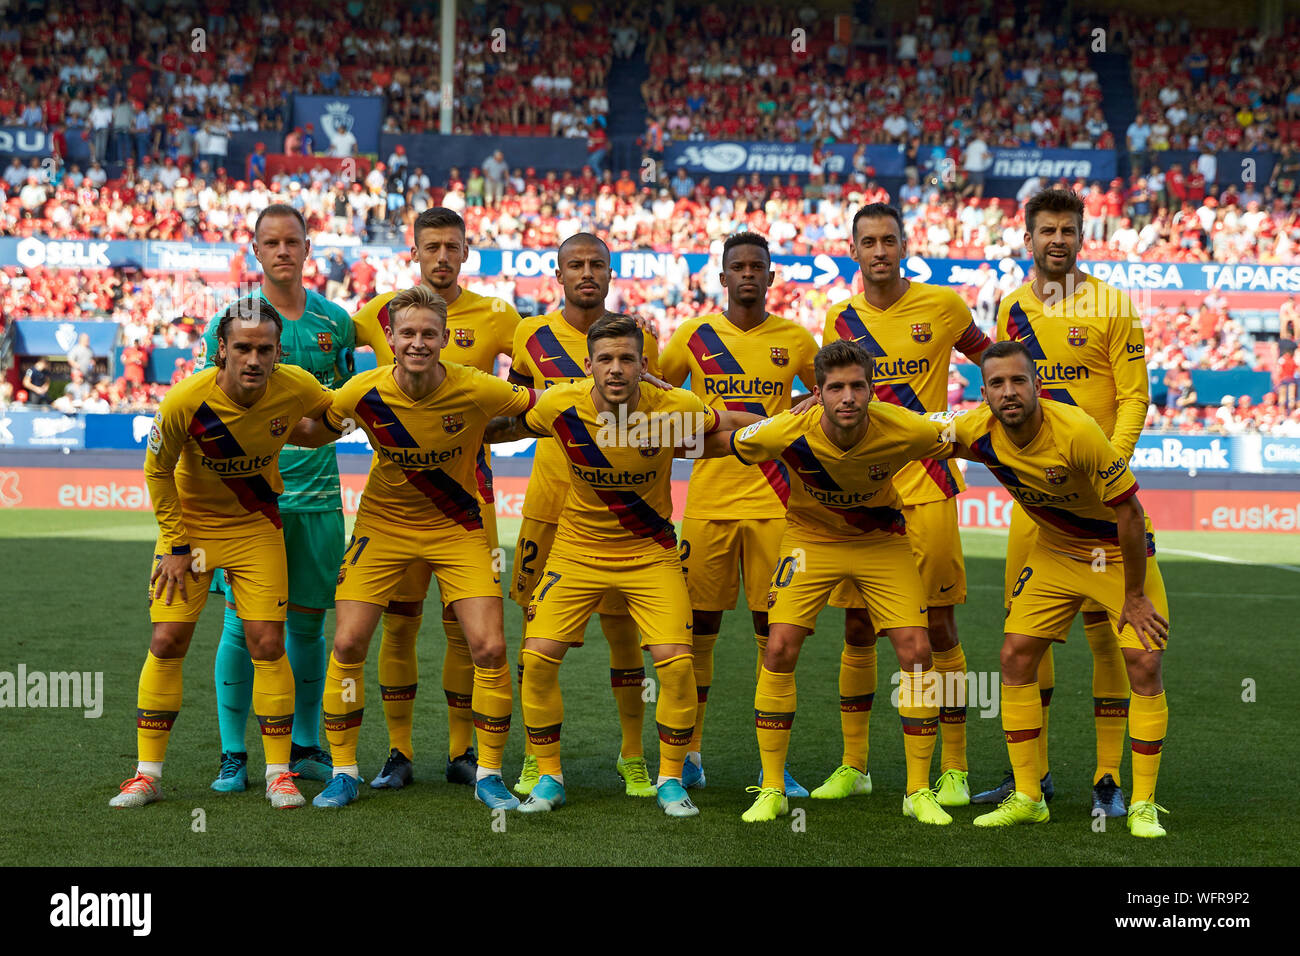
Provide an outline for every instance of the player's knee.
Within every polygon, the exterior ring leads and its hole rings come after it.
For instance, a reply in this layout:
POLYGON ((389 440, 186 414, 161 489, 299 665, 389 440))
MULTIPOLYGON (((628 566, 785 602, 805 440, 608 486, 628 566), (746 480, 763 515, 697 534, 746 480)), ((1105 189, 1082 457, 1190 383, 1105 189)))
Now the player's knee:
POLYGON ((344 664, 356 664, 364 661, 369 642, 361 635, 345 631, 338 631, 335 635, 333 645, 333 655, 338 662, 344 664))
POLYGON ((931 650, 927 628, 900 628, 889 633, 891 641, 894 645, 900 668, 904 670, 926 670, 932 666, 931 650))
POLYGON ((845 642, 855 646, 872 646, 876 641, 877 635, 868 613, 865 609, 850 608, 846 610, 845 623, 845 642))
POLYGON ((1133 691, 1143 696, 1154 696, 1160 693, 1162 689, 1161 653, 1132 649, 1125 649, 1125 657, 1130 684, 1133 691))
POLYGON ((173 624, 156 624, 153 629, 150 645, 150 652, 155 657, 161 659, 171 659, 183 657, 188 649, 193 631, 193 624, 188 627, 178 627, 173 624))
POLYGON ((722 618, 722 612, 710 611, 693 611, 693 631, 698 634, 719 634, 722 618))
POLYGON ((1037 661, 1029 648, 1009 640, 1004 642, 1000 656, 1000 666, 1004 682, 1011 684, 1019 684, 1031 682, 1037 678, 1037 661))
POLYGON ((479 668, 494 669, 505 666, 506 660, 506 643, 503 635, 495 635, 489 638, 477 642, 471 646, 471 655, 474 665, 479 668))

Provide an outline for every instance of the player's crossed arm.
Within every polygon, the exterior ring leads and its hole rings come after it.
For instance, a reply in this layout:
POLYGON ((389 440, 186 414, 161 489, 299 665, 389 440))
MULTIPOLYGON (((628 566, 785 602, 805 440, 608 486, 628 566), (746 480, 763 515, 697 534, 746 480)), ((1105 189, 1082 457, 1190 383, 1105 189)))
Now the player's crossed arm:
POLYGON ((315 417, 302 417, 290 432, 288 444, 306 448, 318 448, 337 440, 355 429, 355 423, 349 418, 336 416, 333 407, 328 407, 315 417))

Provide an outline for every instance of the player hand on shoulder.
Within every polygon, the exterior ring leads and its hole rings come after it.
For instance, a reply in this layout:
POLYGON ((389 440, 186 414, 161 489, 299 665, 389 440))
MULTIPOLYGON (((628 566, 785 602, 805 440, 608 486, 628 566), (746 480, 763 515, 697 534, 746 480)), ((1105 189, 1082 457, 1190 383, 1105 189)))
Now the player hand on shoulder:
POLYGON ((1133 627, 1144 648, 1149 651, 1165 649, 1167 645, 1169 625, 1168 621, 1157 612, 1148 598, 1142 593, 1126 593, 1124 603, 1117 626, 1120 632, 1127 623, 1133 627))
POLYGON ((315 418, 301 418, 290 432, 287 444, 308 448, 318 448, 336 440, 355 429, 355 424, 347 428, 349 422, 345 422, 345 428, 341 431, 333 429, 325 420, 325 413, 315 418))
POLYGON ((663 391, 669 391, 673 390, 674 386, 660 378, 646 371, 641 372, 641 381, 648 383, 663 391))
POLYGON ((817 397, 813 394, 808 394, 789 410, 796 415, 802 415, 818 404, 817 397))
POLYGON ((501 415, 490 420, 485 430, 483 443, 487 445, 508 443, 518 441, 527 438, 535 438, 540 437, 526 426, 523 415, 511 417, 501 415))
POLYGON ((185 577, 187 570, 197 583, 200 575, 194 568, 192 555, 188 552, 184 554, 163 555, 159 558, 150 579, 152 598, 157 599, 162 596, 166 605, 170 606, 174 595, 178 590, 181 601, 188 601, 185 577))
POLYGON ((654 320, 638 314, 629 314, 636 324, 638 329, 647 332, 657 340, 659 336, 657 325, 654 320))

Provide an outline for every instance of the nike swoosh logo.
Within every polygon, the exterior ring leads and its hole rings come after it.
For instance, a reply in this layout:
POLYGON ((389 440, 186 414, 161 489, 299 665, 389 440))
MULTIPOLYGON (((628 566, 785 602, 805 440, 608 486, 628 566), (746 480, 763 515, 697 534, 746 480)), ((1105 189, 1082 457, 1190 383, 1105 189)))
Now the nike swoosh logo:
POLYGON ((156 719, 164 717, 166 713, 160 712, 142 712, 139 715, 141 719, 156 719))
POLYGON ((575 443, 570 441, 566 443, 568 448, 572 448, 585 447, 590 443, 583 442, 575 443))
POLYGON ((867 334, 849 339, 849 341, 854 342, 860 342, 867 338, 867 334))
POLYGON ((701 360, 706 361, 714 359, 726 354, 725 352, 720 352, 718 353, 706 354, 702 356, 701 360))
POLYGON ((555 361, 565 356, 548 356, 542 355, 539 360, 545 362, 555 361))
POLYGON ((806 475, 819 474, 821 470, 817 469, 812 469, 808 470, 800 469, 796 469, 797 473, 806 475))
POLYGON ((372 423, 371 427, 377 429, 382 428, 386 428, 396 424, 395 420, 390 422, 378 423, 372 423))
POLYGON ((955 585, 954 583, 953 585, 943 586, 939 587, 939 592, 942 593, 946 592, 947 590, 951 590, 955 585))
POLYGON ((308 680, 303 679, 302 684, 309 684, 322 682, 324 680, 324 677, 308 680))
POLYGON ((287 600, 277 601, 277 607, 282 607, 286 605, 287 604, 287 600))
POLYGON ((240 681, 232 682, 223 680, 223 686, 236 686, 248 683, 248 681, 240 681))

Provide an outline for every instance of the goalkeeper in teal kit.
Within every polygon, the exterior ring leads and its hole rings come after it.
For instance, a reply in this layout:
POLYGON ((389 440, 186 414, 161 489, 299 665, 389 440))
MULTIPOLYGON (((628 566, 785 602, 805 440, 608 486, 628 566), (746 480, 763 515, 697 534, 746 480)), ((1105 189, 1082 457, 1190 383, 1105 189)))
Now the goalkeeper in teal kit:
MULTIPOLYGON (((285 489, 279 500, 289 572, 286 649, 296 685, 290 770, 306 779, 328 781, 332 775, 331 757, 320 746, 320 722, 327 654, 323 631, 325 609, 333 606, 337 574, 346 543, 336 454, 332 446, 309 450, 286 444, 278 461, 285 489)), ((253 250, 264 272, 259 294, 283 316, 282 363, 307 369, 327 388, 338 388, 352 376, 355 329, 347 311, 302 286, 302 268, 310 248, 302 216, 291 206, 275 204, 262 211, 255 226, 253 250)), ((246 644, 244 630, 224 572, 214 575, 214 588, 225 591, 227 605, 214 671, 222 752, 219 773, 211 788, 222 792, 243 791, 247 786, 245 731, 252 698, 253 665, 246 644)), ((195 371, 215 363, 217 315, 204 335, 205 351, 195 371)), ((284 422, 290 430, 297 422, 284 422)))

